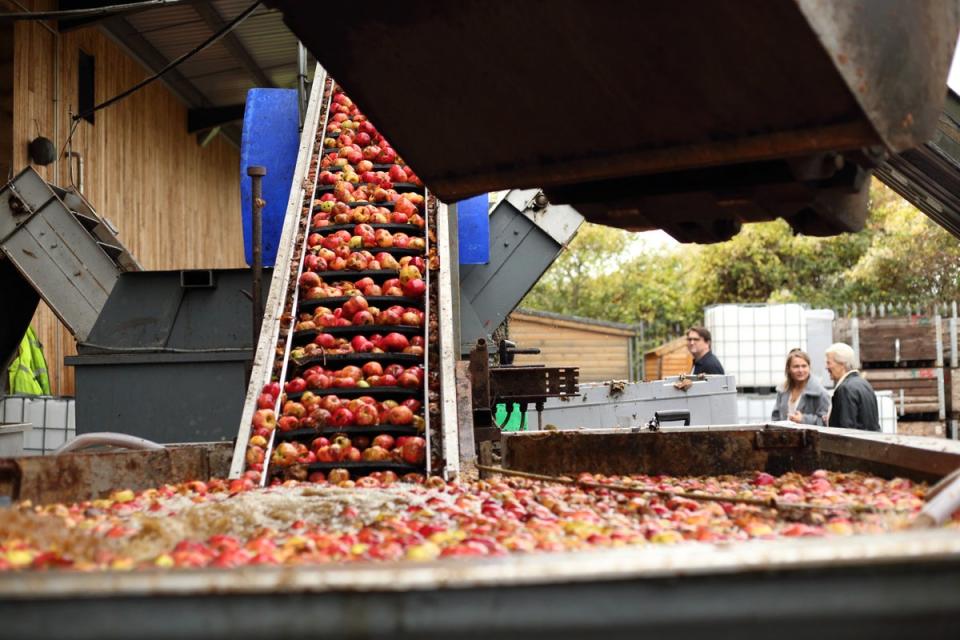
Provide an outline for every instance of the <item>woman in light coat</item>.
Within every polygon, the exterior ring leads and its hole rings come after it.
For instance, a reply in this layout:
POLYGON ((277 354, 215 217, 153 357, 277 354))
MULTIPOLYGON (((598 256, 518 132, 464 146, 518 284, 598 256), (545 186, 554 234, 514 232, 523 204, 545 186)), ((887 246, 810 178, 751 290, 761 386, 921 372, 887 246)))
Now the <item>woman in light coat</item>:
POLYGON ((810 372, 810 357, 800 349, 794 349, 788 355, 785 368, 786 379, 782 388, 778 388, 776 403, 772 416, 773 420, 789 420, 797 423, 824 426, 830 409, 830 397, 824 388, 810 372))

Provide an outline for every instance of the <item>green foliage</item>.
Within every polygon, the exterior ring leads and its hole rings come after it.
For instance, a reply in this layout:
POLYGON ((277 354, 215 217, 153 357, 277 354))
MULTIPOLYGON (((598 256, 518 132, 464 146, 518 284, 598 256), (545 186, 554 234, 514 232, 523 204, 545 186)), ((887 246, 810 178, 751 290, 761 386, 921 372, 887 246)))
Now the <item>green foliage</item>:
POLYGON ((637 241, 634 234, 607 227, 585 224, 579 234, 521 304, 526 307, 626 323, 645 323, 646 345, 658 344, 702 318, 703 308, 713 303, 802 302, 817 308, 839 308, 852 303, 902 303, 919 305, 960 299, 960 242, 876 180, 871 189, 871 216, 864 231, 825 239, 794 235, 784 220, 746 225, 742 232, 728 242, 702 246, 686 245, 669 248, 648 248, 637 241))

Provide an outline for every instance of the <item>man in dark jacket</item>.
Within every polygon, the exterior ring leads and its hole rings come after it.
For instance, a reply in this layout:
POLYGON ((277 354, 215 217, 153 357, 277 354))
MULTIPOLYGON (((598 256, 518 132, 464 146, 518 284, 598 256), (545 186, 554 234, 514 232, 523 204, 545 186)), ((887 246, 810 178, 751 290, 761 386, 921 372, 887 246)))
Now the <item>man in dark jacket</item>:
POLYGON ((832 400, 832 405, 827 424, 832 427, 850 428, 871 431, 880 431, 878 406, 876 395, 870 384, 859 374, 858 365, 854 351, 850 346, 842 343, 835 343, 826 350, 826 366, 831 377, 836 383, 832 400))
POLYGON ((687 333, 687 347, 694 359, 693 375, 701 374, 709 374, 724 375, 724 370, 719 360, 711 351, 711 332, 704 327, 696 326, 689 329, 687 333))

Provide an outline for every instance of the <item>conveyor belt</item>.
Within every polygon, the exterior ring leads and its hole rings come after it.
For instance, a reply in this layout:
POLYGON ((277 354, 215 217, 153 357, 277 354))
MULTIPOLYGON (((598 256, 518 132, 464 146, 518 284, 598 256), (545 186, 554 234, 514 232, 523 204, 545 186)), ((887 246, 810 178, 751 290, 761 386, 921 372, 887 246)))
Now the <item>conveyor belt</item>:
POLYGON ((360 478, 367 474, 450 473, 455 455, 441 450, 440 322, 434 319, 439 297, 439 251, 434 246, 438 214, 446 209, 429 196, 417 178, 325 72, 318 70, 307 114, 271 288, 232 463, 231 477, 253 472, 261 485, 289 478, 323 481, 335 470, 330 482, 360 478), (380 433, 390 436, 370 444, 380 433))

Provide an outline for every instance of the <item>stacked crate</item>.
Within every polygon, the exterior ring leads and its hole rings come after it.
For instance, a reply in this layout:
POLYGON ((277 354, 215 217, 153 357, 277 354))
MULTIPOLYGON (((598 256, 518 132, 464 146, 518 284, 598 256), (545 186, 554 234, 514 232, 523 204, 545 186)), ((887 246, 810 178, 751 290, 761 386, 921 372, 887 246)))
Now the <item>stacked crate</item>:
POLYGON ((947 413, 946 374, 944 366, 944 336, 943 323, 939 315, 910 315, 894 317, 859 317, 839 319, 835 322, 834 331, 837 340, 851 345, 858 354, 863 374, 876 391, 892 391, 899 419, 898 432, 913 435, 944 436, 947 413))

